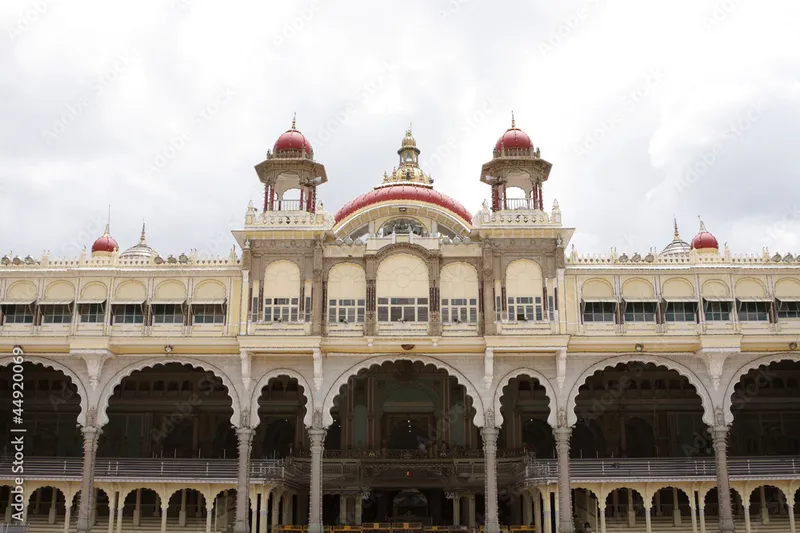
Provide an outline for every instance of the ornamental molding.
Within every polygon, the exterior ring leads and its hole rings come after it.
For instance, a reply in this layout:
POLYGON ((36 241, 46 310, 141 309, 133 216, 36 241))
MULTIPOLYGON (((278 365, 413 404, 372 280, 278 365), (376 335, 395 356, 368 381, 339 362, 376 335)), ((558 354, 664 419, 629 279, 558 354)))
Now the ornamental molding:
POLYGON ((97 390, 100 380, 102 369, 106 361, 115 357, 111 351, 106 349, 72 349, 70 353, 75 356, 82 358, 86 365, 89 378, 89 384, 92 390, 97 390))

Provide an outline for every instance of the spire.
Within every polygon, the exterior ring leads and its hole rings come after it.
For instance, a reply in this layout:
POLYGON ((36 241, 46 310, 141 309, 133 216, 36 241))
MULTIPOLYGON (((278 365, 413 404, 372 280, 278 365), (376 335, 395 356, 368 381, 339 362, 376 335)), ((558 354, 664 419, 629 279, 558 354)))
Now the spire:
POLYGON ((292 121, 291 130, 296 130, 296 113, 297 112, 293 113, 293 117, 292 121))
POLYGON ((707 231, 705 227, 704 223, 700 216, 701 215, 698 215, 698 219, 700 223, 700 232, 705 232, 707 231))
POLYGON ((109 236, 110 234, 110 223, 107 223, 105 227, 104 233, 103 236, 109 236))
POLYGON ((143 221, 141 234, 140 239, 140 244, 146 244, 145 229, 145 222, 143 221))
POLYGON ((678 228, 677 221, 675 216, 673 216, 674 232, 674 241, 679 241, 680 239, 678 228))
POLYGON ((516 129, 515 126, 515 121, 514 112, 512 109, 511 114, 511 129, 516 129))

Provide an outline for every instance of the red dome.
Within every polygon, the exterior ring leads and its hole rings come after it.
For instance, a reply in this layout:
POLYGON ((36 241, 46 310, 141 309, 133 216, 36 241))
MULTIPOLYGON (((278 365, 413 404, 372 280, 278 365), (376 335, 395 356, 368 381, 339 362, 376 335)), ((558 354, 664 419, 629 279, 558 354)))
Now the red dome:
POLYGON ((513 127, 507 130, 496 143, 495 150, 500 152, 501 146, 507 149, 532 149, 532 142, 529 136, 523 131, 517 128, 513 127))
POLYGON ((691 249, 718 249, 718 241, 713 235, 706 230, 705 226, 701 222, 701 227, 700 231, 693 239, 691 243, 691 249))
POLYGON ((457 215, 468 223, 471 223, 472 216, 461 204, 449 197, 435 190, 420 186, 401 184, 375 189, 358 197, 344 205, 335 215, 335 222, 338 223, 351 214, 371 205, 386 201, 413 200, 437 205, 446 209, 457 215))
POLYGON ((275 152, 288 151, 301 151, 305 146, 305 151, 310 154, 312 154, 313 150, 310 143, 300 131, 293 129, 291 129, 282 134, 275 143, 273 151, 275 152))
POLYGON ((103 236, 99 237, 93 244, 91 249, 92 253, 99 252, 113 252, 119 248, 117 242, 106 232, 103 236))

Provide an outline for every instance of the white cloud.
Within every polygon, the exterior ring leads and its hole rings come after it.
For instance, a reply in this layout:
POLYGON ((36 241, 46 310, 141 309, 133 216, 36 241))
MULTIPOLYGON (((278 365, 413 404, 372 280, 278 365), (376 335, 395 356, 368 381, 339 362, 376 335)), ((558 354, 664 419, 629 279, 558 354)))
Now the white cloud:
POLYGON ((582 251, 640 250, 663 245, 671 238, 671 216, 676 213, 686 239, 695 231, 697 213, 732 250, 759 252, 761 244, 793 253, 800 240, 800 219, 789 216, 796 178, 793 141, 798 137, 800 36, 794 27, 800 6, 789 0, 767 4, 741 0, 648 2, 588 0, 553 3, 513 1, 502 8, 481 0, 410 0, 400 9, 362 0, 333 4, 316 0, 289 3, 195 0, 124 2, 41 0, 11 0, 0 3, 0 68, 5 75, 0 92, 0 206, 8 219, 25 221, 0 237, 0 248, 35 254, 74 241, 105 219, 106 205, 113 204, 113 232, 123 247, 135 243, 142 218, 148 219, 150 241, 165 254, 215 247, 241 217, 248 200, 264 194, 253 169, 297 111, 299 127, 315 141, 315 156, 326 165, 330 182, 319 192, 330 211, 373 186, 395 162, 397 146, 409 121, 438 187, 475 211, 489 192, 477 179, 496 139, 508 125, 510 110, 555 167, 544 191, 547 206, 558 196, 566 223, 578 228, 574 241, 582 251), (741 135, 730 137, 731 126, 762 102, 761 112, 741 135), (686 180, 687 172, 713 155, 697 179, 686 180), (56 137, 46 133, 67 120, 56 137))

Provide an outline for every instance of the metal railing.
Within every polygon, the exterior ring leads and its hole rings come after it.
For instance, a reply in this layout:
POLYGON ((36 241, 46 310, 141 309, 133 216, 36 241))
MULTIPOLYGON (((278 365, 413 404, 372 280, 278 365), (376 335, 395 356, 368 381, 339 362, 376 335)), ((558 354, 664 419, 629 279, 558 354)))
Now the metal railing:
MULTIPOLYGON (((714 480, 716 476, 716 466, 714 458, 662 458, 634 459, 570 459, 570 477, 572 481, 617 480, 670 480, 693 479, 714 480)), ((734 457, 728 459, 728 470, 730 479, 800 479, 800 456, 773 456, 771 457, 752 457, 748 458, 734 457)), ((558 469, 556 460, 537 460, 526 466, 524 472, 525 480, 529 482, 544 482, 557 480, 558 469)))
POLYGON ((536 209, 535 203, 533 199, 519 198, 505 198, 505 210, 522 209, 536 209))
MULTIPOLYGON (((135 459, 117 459, 97 458, 95 469, 95 477, 100 480, 131 481, 210 480, 221 482, 236 481, 238 477, 238 468, 237 459, 135 459)), ((24 460, 24 470, 26 479, 56 479, 73 480, 82 478, 83 459, 78 457, 64 458, 41 458, 29 457, 24 460)), ((250 466, 251 479, 258 481, 277 479, 283 479, 286 475, 285 463, 280 460, 252 460, 250 466)), ((16 477, 12 474, 12 461, 4 457, 0 462, 0 476, 16 477)))

